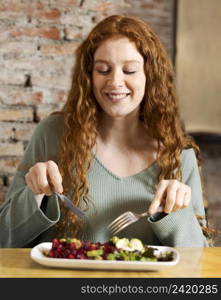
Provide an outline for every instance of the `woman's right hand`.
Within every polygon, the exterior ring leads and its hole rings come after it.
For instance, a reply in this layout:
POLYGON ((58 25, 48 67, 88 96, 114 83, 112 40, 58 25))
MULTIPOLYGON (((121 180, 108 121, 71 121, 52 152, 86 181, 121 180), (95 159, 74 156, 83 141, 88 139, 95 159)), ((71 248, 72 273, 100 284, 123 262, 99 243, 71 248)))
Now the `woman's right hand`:
POLYGON ((46 162, 39 162, 29 169, 28 173, 25 176, 26 183, 28 187, 32 190, 35 195, 41 194, 45 194, 48 196, 52 194, 54 192, 61 193, 63 192, 62 179, 62 178, 57 165, 54 161, 50 160, 46 162))

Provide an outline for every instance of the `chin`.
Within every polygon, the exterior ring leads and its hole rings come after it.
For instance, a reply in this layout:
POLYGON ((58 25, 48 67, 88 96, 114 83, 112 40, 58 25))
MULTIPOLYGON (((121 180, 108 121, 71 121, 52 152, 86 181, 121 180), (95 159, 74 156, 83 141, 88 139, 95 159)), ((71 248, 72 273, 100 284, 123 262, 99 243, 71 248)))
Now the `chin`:
POLYGON ((125 111, 105 111, 105 113, 109 116, 113 118, 124 118, 130 115, 132 115, 132 112, 134 111, 127 111, 123 110, 125 111))

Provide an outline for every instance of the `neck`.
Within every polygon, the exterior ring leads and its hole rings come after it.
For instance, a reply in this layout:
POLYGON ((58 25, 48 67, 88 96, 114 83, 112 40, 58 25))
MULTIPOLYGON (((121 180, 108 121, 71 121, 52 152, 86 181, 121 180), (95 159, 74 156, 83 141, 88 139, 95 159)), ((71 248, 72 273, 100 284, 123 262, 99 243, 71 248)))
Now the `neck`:
POLYGON ((122 148, 133 146, 131 145, 137 144, 141 137, 147 134, 145 129, 143 125, 140 121, 138 116, 130 115, 120 118, 113 118, 103 113, 99 121, 99 131, 98 140, 103 144, 110 145, 118 147, 124 147, 122 148))

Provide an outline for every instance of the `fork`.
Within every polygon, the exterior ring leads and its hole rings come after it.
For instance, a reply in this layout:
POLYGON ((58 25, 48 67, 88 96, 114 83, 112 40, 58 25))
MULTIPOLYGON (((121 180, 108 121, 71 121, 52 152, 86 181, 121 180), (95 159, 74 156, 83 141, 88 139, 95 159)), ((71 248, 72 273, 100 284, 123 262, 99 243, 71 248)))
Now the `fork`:
POLYGON ((107 226, 107 227, 112 233, 114 235, 122 230, 126 227, 139 220, 140 218, 145 217, 149 215, 148 212, 140 213, 142 214, 135 213, 131 211, 126 211, 128 212, 123 213, 107 226))

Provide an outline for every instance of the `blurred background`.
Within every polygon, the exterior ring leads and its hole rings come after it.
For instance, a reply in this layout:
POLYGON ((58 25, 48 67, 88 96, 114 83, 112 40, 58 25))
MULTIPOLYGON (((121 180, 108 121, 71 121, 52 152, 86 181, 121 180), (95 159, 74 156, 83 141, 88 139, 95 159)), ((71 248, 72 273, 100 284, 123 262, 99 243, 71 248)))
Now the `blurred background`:
MULTIPOLYGON (((110 15, 117 14, 136 16, 150 24, 153 30, 157 33, 165 47, 175 67, 178 93, 180 104, 181 114, 186 126, 187 131, 194 137, 201 149, 202 155, 202 170, 205 189, 205 203, 210 227, 221 230, 221 128, 221 107, 220 103, 221 87, 220 83, 221 63, 220 57, 221 49, 220 29, 221 25, 220 13, 221 9, 221 1, 217 0, 112 0, 108 1, 100 0, 1 0, 0 5, 0 203, 4 201, 7 191, 23 153, 37 123, 53 111, 61 108, 65 102, 70 85, 70 78, 74 63, 74 56, 76 48, 95 24, 110 15)), ((214 246, 221 246, 221 234, 215 238, 214 246)))

